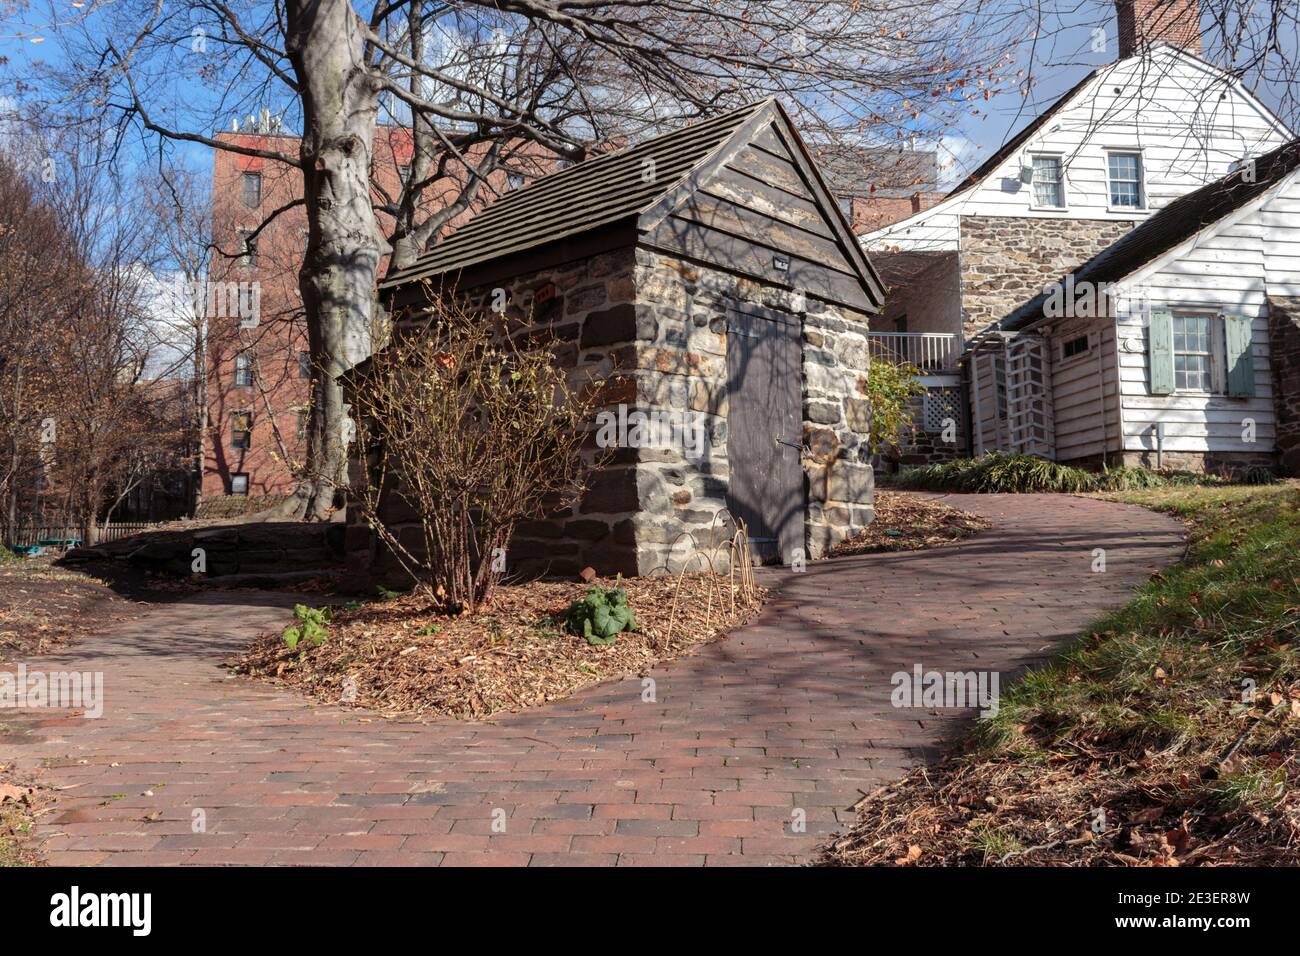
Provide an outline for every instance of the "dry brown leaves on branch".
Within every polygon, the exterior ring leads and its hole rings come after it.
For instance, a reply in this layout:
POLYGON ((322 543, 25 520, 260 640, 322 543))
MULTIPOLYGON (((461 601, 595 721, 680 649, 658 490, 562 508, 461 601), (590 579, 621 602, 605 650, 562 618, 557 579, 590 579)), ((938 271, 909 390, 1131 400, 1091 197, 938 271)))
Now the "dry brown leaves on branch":
MULTIPOLYGON (((683 576, 651 576, 621 581, 636 617, 638 631, 620 633, 612 646, 595 646, 564 630, 560 618, 569 604, 585 595, 588 584, 538 581, 499 588, 479 612, 455 616, 441 615, 426 596, 411 595, 337 612, 323 645, 289 650, 278 633, 264 634, 234 666, 235 671, 293 686, 329 704, 353 704, 391 716, 482 718, 563 698, 585 685, 622 675, 637 674, 659 662, 677 657, 730 631, 757 613, 764 593, 747 605, 738 600, 732 608, 730 579, 722 575, 694 574, 683 576)), ((606 578, 593 583, 608 587, 616 583, 606 578)))
POLYGON ((991 522, 979 516, 965 512, 930 498, 913 494, 877 490, 875 497, 875 517, 871 525, 854 537, 837 545, 831 554, 841 556, 878 552, 924 549, 964 538, 991 527, 991 522))

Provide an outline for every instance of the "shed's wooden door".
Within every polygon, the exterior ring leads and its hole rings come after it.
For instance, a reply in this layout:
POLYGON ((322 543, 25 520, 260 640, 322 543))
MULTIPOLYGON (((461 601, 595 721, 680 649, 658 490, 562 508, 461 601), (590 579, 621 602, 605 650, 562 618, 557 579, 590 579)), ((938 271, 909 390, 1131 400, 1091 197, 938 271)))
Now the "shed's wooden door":
POLYGON ((727 338, 729 506, 734 516, 746 522, 756 558, 761 561, 789 563, 804 544, 805 490, 801 461, 802 415, 801 327, 798 316, 744 303, 733 305, 729 313, 727 338))

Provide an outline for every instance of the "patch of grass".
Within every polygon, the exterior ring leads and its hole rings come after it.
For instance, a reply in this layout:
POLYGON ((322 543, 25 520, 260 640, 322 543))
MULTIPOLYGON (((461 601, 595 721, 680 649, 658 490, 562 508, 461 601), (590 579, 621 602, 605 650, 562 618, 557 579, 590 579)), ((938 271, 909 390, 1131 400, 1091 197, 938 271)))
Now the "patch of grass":
POLYGON ((960 754, 926 775, 912 774, 878 801, 868 801, 855 831, 828 851, 829 863, 887 863, 909 845, 926 846, 925 862, 986 863, 1003 838, 1035 849, 1013 859, 1029 864, 1166 862, 1300 864, 1300 483, 1253 486, 1174 484, 1107 494, 1107 498, 1176 514, 1189 526, 1191 541, 1186 561, 1151 578, 1129 604, 1098 621, 1074 646, 1047 665, 1029 672, 1002 693, 998 714, 975 725, 960 754), (1091 833, 1086 821, 1100 808, 1108 821, 1100 833, 1091 833))

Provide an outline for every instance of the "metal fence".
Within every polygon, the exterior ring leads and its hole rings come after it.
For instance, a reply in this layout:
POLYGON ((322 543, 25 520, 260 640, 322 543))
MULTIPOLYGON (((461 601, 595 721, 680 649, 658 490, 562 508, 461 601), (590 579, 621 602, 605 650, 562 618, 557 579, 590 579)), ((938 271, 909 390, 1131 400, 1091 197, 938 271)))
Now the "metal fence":
MULTIPOLYGON (((21 525, 6 544, 25 547, 38 546, 44 541, 59 542, 65 546, 72 542, 79 544, 82 537, 81 528, 77 526, 55 525, 33 525, 21 525)), ((154 526, 146 522, 111 522, 98 527, 98 543, 105 543, 117 540, 146 530, 154 526)))

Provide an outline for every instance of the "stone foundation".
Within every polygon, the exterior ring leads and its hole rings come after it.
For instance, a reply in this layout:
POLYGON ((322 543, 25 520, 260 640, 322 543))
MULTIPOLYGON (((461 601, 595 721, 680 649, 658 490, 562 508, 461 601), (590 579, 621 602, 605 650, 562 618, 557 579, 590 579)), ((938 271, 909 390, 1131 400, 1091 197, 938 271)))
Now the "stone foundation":
MULTIPOLYGON (((1259 466, 1276 467, 1276 457, 1269 453, 1220 452, 1183 452, 1165 451, 1162 456, 1163 468, 1208 474, 1229 475, 1259 466)), ((1157 454, 1153 451, 1126 451, 1118 463, 1131 467, 1157 468, 1157 454)), ((1112 465, 1118 456, 1111 455, 1112 465)))

